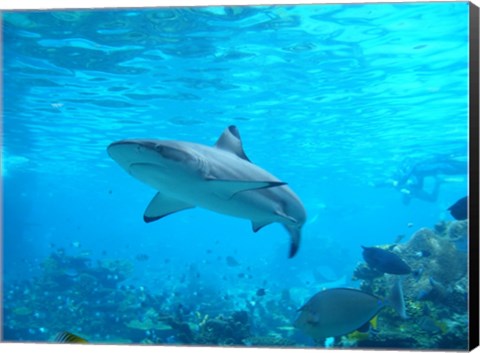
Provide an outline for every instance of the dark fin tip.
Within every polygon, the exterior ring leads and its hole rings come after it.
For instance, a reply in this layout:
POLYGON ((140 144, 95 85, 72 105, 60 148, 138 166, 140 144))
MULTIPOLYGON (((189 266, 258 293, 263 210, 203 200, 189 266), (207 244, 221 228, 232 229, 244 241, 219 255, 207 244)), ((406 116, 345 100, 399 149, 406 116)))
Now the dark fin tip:
POLYGON ((298 244, 291 243, 290 252, 288 258, 293 258, 295 256, 298 251, 298 244))
POLYGON ((150 217, 144 216, 144 222, 146 223, 150 223, 160 219, 164 217, 163 216, 155 217, 150 217))
POLYGON ((238 130, 236 126, 234 125, 230 125, 228 128, 228 129, 232 135, 233 135, 237 138, 240 139, 240 135, 238 130))

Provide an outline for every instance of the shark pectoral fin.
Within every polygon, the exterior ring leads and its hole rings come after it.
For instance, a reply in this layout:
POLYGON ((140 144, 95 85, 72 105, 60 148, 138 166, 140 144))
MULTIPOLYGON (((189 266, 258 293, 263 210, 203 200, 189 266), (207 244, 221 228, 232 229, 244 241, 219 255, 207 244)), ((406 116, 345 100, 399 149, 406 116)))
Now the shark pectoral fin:
POLYGON ((285 182, 275 181, 253 181, 231 180, 227 180, 211 178, 206 178, 207 182, 212 184, 216 190, 218 195, 224 195, 228 199, 232 197, 236 194, 240 192, 251 190, 255 190, 274 187, 281 186, 286 184, 285 182))
POLYGON ((291 244, 290 248, 289 257, 290 258, 294 257, 298 250, 300 244, 301 238, 301 229, 296 226, 284 225, 285 229, 287 230, 290 235, 291 239, 291 244))
POLYGON ((147 207, 144 214, 144 221, 147 223, 155 221, 170 214, 187 209, 196 207, 177 199, 170 198, 158 192, 151 201, 147 207))
POLYGON ((252 228, 254 232, 257 232, 262 228, 272 223, 272 222, 269 221, 265 222, 252 221, 252 228))

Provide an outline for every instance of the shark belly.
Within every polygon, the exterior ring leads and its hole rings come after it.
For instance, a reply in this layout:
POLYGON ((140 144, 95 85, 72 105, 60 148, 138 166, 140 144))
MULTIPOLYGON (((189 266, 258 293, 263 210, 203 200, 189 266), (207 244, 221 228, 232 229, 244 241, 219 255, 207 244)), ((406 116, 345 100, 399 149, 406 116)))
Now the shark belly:
POLYGON ((274 221, 274 211, 269 200, 262 195, 260 191, 252 190, 244 191, 232 196, 228 189, 224 185, 216 186, 216 183, 212 181, 206 181, 201 178, 199 173, 185 173, 180 170, 152 164, 145 164, 137 163, 130 166, 129 170, 130 174, 139 180, 152 187, 170 199, 178 200, 193 207, 200 207, 216 212, 240 218, 254 220, 270 218, 274 221))
POLYGON ((275 205, 270 202, 257 191, 246 191, 227 199, 221 193, 214 195, 207 193, 197 199, 198 201, 198 206, 220 213, 253 221, 257 221, 261 220, 265 221, 269 220, 269 223, 278 221, 278 217, 274 213, 274 209, 275 205))

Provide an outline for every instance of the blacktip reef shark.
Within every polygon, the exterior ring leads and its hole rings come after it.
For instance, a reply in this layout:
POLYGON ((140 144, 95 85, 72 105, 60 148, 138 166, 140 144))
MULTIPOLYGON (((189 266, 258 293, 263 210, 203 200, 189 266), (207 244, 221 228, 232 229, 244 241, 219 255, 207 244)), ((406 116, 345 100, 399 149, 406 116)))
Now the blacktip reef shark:
POLYGON ((114 142, 108 146, 107 150, 110 157, 135 178, 149 185, 158 191, 145 210, 144 222, 152 222, 176 212, 196 207, 204 208, 220 213, 251 220, 253 231, 256 232, 263 227, 275 222, 283 224, 291 238, 289 257, 293 257, 297 252, 301 238, 301 229, 306 220, 306 213, 303 205, 299 198, 287 185, 265 170, 252 163, 245 154, 238 129, 234 126, 229 126, 224 131, 214 146, 173 140, 129 139, 114 142))

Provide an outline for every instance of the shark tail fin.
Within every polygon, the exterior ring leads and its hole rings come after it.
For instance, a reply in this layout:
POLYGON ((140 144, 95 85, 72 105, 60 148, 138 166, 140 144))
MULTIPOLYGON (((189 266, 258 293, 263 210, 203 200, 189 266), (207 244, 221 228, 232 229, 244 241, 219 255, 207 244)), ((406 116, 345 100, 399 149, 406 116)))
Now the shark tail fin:
POLYGON ((296 254, 298 250, 300 244, 301 238, 301 229, 296 226, 284 225, 285 229, 287 230, 290 235, 291 239, 290 247, 289 258, 293 258, 296 254))

